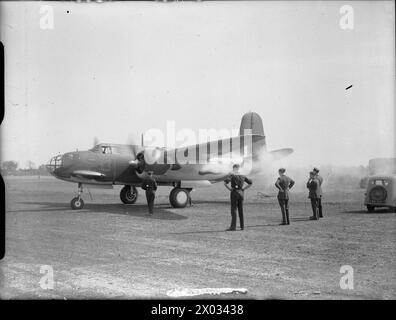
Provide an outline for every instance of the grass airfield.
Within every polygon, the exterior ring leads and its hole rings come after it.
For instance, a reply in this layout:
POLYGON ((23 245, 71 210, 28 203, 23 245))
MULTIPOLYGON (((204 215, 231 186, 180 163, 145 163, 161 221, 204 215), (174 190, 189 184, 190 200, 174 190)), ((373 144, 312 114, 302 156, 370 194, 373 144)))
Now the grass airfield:
POLYGON ((384 209, 368 214, 363 205, 364 189, 324 190, 323 206, 325 218, 318 221, 308 221, 311 211, 306 190, 293 190, 290 202, 291 226, 279 226, 281 216, 274 188, 267 188, 256 183, 246 192, 245 209, 245 231, 225 232, 230 222, 229 194, 221 183, 204 189, 196 189, 192 194, 194 206, 181 209, 171 208, 168 199, 170 188, 158 188, 154 216, 148 216, 144 193, 141 189, 137 204, 126 206, 119 201, 119 185, 112 190, 84 189, 85 208, 77 211, 71 210, 70 201, 76 194, 76 185, 60 181, 50 177, 5 177, 6 195, 6 256, 1 262, 0 299, 125 299, 170 298, 169 293, 175 290, 211 288, 247 288, 247 294, 206 295, 195 298, 278 299, 396 299, 396 257, 395 252, 396 228, 396 214, 384 209), (340 289, 341 265, 351 265, 354 271, 354 290, 340 289), (44 274, 39 271, 44 266, 52 266, 54 278, 54 289, 44 289, 39 285, 44 274))

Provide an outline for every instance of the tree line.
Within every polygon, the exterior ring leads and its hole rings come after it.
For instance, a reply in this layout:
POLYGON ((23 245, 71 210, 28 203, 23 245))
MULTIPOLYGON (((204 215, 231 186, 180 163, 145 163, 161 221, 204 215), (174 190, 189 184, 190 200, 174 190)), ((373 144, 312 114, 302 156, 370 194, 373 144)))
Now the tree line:
POLYGON ((23 176, 44 175, 49 175, 49 173, 46 169, 45 165, 43 164, 37 167, 35 165, 32 161, 28 161, 27 164, 27 168, 19 168, 19 166, 18 162, 12 160, 10 161, 4 161, 2 162, 0 167, 1 175, 6 176, 23 176))

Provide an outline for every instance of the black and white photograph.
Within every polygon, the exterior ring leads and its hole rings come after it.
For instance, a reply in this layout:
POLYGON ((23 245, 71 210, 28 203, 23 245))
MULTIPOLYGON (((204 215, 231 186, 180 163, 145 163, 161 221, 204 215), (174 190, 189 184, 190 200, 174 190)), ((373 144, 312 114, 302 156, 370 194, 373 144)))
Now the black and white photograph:
POLYGON ((184 317, 192 315, 246 316, 243 300, 390 300, 396 299, 396 254, 395 1, 100 1, 0 1, 0 38, 4 53, 4 114, 0 129, 0 166, 4 189, 4 256, 0 261, 0 300, 166 300, 167 304, 153 303, 148 312, 152 316, 184 317), (176 303, 186 300, 213 301, 190 309, 176 303))

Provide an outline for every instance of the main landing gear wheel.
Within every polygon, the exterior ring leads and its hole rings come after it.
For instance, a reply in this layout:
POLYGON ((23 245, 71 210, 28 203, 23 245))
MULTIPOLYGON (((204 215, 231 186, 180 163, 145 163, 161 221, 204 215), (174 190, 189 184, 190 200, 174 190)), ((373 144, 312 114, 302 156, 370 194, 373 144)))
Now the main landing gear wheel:
POLYGON ((71 200, 71 206, 73 210, 78 210, 83 208, 84 207, 84 203, 83 199, 79 197, 76 197, 71 200))
POLYGON ((78 183, 78 195, 74 198, 71 201, 71 208, 74 210, 78 210, 83 208, 84 206, 84 202, 81 196, 83 192, 83 188, 81 183, 78 183))
POLYGON ((173 188, 171 192, 169 197, 172 207, 177 208, 185 208, 188 203, 190 195, 189 194, 189 190, 180 188, 173 188))
POLYGON ((137 201, 138 193, 136 187, 127 185, 122 188, 120 192, 120 197, 121 201, 125 204, 133 204, 137 201))
POLYGON ((373 213, 375 211, 375 207, 370 205, 367 205, 367 208, 368 212, 373 213))

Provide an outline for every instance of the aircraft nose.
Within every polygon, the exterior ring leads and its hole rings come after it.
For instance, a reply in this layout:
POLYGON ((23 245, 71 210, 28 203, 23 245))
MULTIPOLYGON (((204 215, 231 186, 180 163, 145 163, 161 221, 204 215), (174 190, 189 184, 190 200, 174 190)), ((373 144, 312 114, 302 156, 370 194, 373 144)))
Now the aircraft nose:
POLYGON ((51 158, 47 164, 46 163, 46 167, 47 171, 51 173, 52 174, 54 173, 56 169, 60 168, 62 165, 62 155, 59 154, 51 158))

